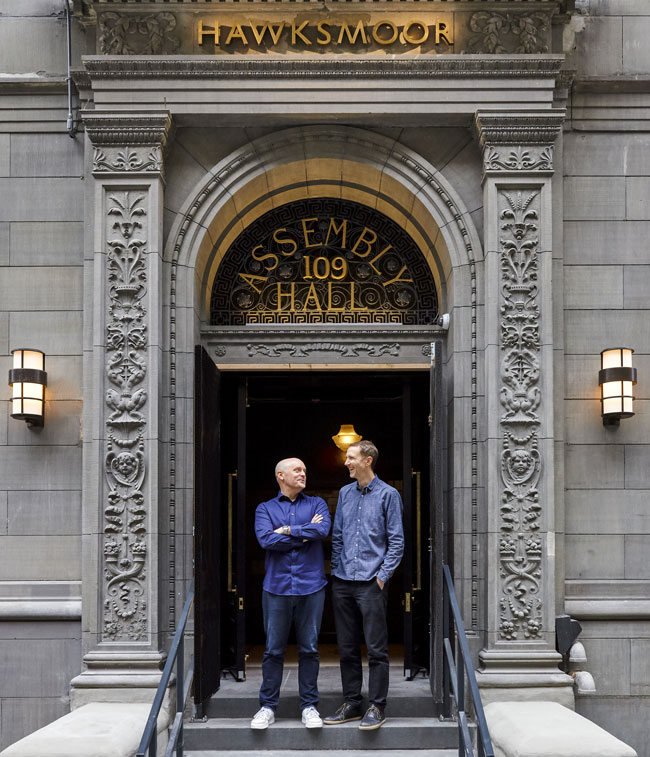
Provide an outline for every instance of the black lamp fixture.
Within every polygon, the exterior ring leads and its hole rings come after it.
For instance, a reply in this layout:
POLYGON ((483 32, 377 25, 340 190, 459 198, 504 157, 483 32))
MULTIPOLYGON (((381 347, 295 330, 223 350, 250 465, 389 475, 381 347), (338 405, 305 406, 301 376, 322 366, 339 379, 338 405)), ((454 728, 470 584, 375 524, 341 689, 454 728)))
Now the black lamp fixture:
POLYGON ((601 352, 601 368, 599 372, 599 382, 601 389, 601 413, 604 426, 619 426, 621 418, 628 418, 634 416, 633 405, 633 387, 637 382, 637 371, 632 365, 632 356, 634 349, 622 347, 606 349, 601 352))
POLYGON ((9 370, 9 384, 13 389, 11 400, 12 406, 11 417, 16 419, 23 420, 31 427, 42 427, 44 423, 44 389, 47 384, 47 374, 45 370, 45 355, 42 351, 26 348, 12 349, 13 361, 13 368, 9 370))

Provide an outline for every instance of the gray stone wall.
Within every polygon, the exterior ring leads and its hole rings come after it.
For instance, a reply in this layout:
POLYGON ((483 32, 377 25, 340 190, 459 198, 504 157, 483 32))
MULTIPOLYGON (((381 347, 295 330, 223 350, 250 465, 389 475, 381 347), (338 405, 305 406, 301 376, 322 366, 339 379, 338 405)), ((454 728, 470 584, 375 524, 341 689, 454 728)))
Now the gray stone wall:
POLYGON ((82 321, 84 184, 83 143, 65 134, 65 25, 60 2, 4 2, 0 3, 0 257, 0 455, 0 691, 0 749, 67 712, 69 681, 80 670, 81 490, 82 321), (45 351, 48 380, 45 428, 38 430, 10 418, 9 389, 6 378, 11 362, 10 349, 29 346, 45 351))
POLYGON ((650 89, 639 81, 650 72, 650 7, 642 0, 589 0, 579 5, 583 13, 573 23, 581 28, 568 63, 578 71, 569 108, 571 116, 564 139, 564 251, 566 498, 566 609, 584 625, 582 637, 588 658, 585 668, 594 675, 597 694, 577 697, 577 709, 632 745, 641 756, 650 754, 645 735, 647 724, 638 722, 638 714, 648 708, 648 648, 650 633, 650 576, 647 557, 650 544, 650 444, 650 317, 647 294, 650 283, 650 122, 646 114, 650 103, 650 89), (634 361, 638 371, 634 417, 621 422, 620 428, 605 428, 601 425, 597 380, 600 350, 612 346, 628 346, 635 349, 634 361))
MULTIPOLYGON (((650 90, 644 78, 650 71, 650 8, 647 0, 577 0, 578 13, 564 33, 567 67, 576 70, 559 165, 564 199, 554 210, 564 215, 562 244, 553 251, 558 279, 554 281, 555 333, 564 335, 563 351, 557 344, 558 439, 564 434, 565 482, 564 505, 558 496, 558 553, 563 555, 566 573, 558 576, 558 607, 581 619, 588 670, 593 673, 598 693, 577 698, 577 709, 632 745, 640 755, 650 755, 637 713, 649 704, 650 584, 647 557, 650 540, 650 323, 647 291, 650 286, 650 90), (604 429, 600 419, 597 379, 600 350, 617 345, 634 347, 639 377, 634 416, 616 429, 604 429)), ((65 25, 59 0, 0 0, 0 369, 5 377, 13 347, 31 346, 45 350, 48 382, 45 429, 33 430, 9 417, 9 386, 0 381, 0 685, 0 749, 66 712, 69 681, 81 669, 81 502, 84 291, 93 290, 83 275, 85 217, 83 140, 65 134, 65 25)), ((180 128, 168 155, 164 237, 192 188, 223 156, 271 130, 262 128, 180 128)), ((482 233, 481 154, 467 127, 376 128, 427 158, 452 182, 482 233)), ((73 43, 75 62, 92 41, 77 24, 73 43)), ((467 576, 471 554, 457 555, 467 576)))

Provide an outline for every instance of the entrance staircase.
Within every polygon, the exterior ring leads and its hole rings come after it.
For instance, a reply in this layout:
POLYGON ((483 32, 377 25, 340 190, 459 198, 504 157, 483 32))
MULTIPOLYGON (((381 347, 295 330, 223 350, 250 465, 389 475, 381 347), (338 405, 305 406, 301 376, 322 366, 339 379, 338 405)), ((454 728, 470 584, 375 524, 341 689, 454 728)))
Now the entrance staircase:
MULTIPOLYGON (((376 757, 377 753, 386 752, 386 757, 458 757, 458 728, 456 723, 441 721, 433 715, 433 705, 428 680, 421 677, 409 682, 404 679, 401 666, 392 666, 386 724, 374 731, 360 731, 358 721, 336 726, 325 726, 321 729, 306 729, 301 722, 296 667, 285 667, 285 675, 275 723, 266 730, 255 731, 250 728, 250 719, 259 708, 258 695, 261 678, 261 668, 249 669, 246 682, 238 682, 224 678, 220 689, 212 698, 207 708, 206 722, 186 722, 184 729, 185 757, 214 757, 228 753, 235 757, 275 757, 284 753, 294 757, 354 757, 376 757)), ((321 699, 319 710, 322 716, 333 713, 342 701, 338 665, 321 665, 319 687, 321 699)))

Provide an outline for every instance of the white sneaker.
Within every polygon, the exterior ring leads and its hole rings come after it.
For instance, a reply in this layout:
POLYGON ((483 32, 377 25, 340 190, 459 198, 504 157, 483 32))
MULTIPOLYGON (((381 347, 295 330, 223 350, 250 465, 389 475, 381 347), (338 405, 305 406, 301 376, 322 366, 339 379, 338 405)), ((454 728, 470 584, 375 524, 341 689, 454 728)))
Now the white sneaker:
POLYGON ((317 709, 313 706, 309 706, 302 710, 302 723, 308 728, 323 728, 323 722, 317 709))
POLYGON ((275 718, 274 711, 268 707, 262 707, 254 716, 251 721, 251 729, 265 729, 275 722, 275 718))

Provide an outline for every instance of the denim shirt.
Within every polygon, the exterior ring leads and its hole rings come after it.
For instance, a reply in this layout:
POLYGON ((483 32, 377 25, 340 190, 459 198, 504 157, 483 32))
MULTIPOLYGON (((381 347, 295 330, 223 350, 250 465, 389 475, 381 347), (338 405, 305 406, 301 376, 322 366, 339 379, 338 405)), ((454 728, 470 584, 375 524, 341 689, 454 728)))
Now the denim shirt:
POLYGON ((329 533, 331 521, 326 503, 319 497, 312 497, 300 492, 293 502, 286 496, 280 493, 273 499, 262 503, 257 507, 255 515, 255 532, 259 543, 266 551, 266 572, 263 584, 264 591, 280 595, 306 595, 318 591, 326 585, 322 542, 329 533), (291 526, 291 535, 276 534, 274 529, 284 525, 291 526), (317 512, 324 517, 319 524, 310 521, 317 512))
POLYGON ((400 562, 404 551, 404 540, 402 518, 402 502, 399 493, 392 487, 376 477, 365 487, 361 489, 356 482, 343 487, 340 491, 332 534, 331 574, 341 579, 353 581, 368 581, 376 577, 385 582, 390 578, 400 562))

